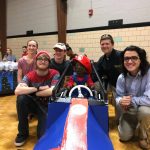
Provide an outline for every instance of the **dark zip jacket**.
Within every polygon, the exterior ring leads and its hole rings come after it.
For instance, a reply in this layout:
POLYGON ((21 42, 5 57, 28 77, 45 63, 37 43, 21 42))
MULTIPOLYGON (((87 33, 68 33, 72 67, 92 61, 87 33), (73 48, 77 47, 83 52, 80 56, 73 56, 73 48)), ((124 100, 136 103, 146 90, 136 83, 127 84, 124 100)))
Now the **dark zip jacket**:
POLYGON ((113 49, 111 53, 107 58, 106 55, 101 56, 97 63, 96 62, 96 67, 99 75, 101 79, 104 78, 107 85, 107 83, 108 83, 114 86, 115 88, 116 86, 117 79, 120 73, 122 73, 122 66, 121 53, 123 52, 113 49))
MULTIPOLYGON (((52 69, 56 69, 60 74, 61 76, 63 72, 67 66, 67 64, 68 66, 70 62, 67 60, 65 62, 65 60, 60 64, 56 63, 54 59, 53 57, 50 61, 50 66, 48 66, 52 69)), ((73 74, 73 69, 72 64, 71 64, 66 73, 66 76, 69 76, 73 74)))

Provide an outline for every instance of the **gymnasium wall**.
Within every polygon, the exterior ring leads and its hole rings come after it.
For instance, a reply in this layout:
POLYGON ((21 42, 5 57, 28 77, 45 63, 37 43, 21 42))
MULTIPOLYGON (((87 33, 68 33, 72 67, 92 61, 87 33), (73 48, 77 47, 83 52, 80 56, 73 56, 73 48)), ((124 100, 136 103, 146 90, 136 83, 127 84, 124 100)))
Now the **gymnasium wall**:
POLYGON ((34 30, 32 31, 35 33, 39 33, 48 32, 57 31, 57 19, 56 0, 7 0, 7 36, 22 35, 26 35, 26 31, 34 30))
MULTIPOLYGON (((107 33, 111 34, 114 38, 115 42, 115 48, 121 50, 128 46, 132 44, 145 48, 149 56, 150 50, 150 21, 149 17, 150 11, 150 4, 149 0, 132 0, 132 4, 130 0, 118 0, 120 1, 112 0, 67 0, 68 5, 67 22, 67 41, 76 53, 86 54, 92 59, 96 60, 102 55, 101 51, 99 47, 99 40, 101 35, 107 33), (117 20, 119 19, 123 19, 122 25, 118 25, 110 26, 108 22, 112 20, 117 20), (93 16, 89 17, 88 12, 92 7, 93 11, 93 16)), ((52 53, 53 56, 53 51, 52 47, 57 41, 57 19, 56 0, 7 0, 7 46, 13 49, 13 53, 19 58, 22 52, 21 47, 26 44, 27 40, 32 39, 36 39, 39 43, 39 49, 46 49, 52 53), (29 37, 26 33, 31 30, 33 31, 33 35, 29 37)))
MULTIPOLYGON (((67 36, 67 41, 70 45, 74 51, 75 53, 82 54, 87 54, 89 58, 93 59, 96 61, 102 54, 100 47, 99 40, 101 35, 106 34, 111 34, 114 38, 115 44, 115 48, 119 50, 123 50, 126 47, 130 45, 135 45, 139 46, 143 48, 147 51, 148 55, 148 59, 150 60, 150 26, 146 26, 148 27, 129 28, 119 29, 101 30, 84 32, 68 33, 67 36)), ((47 49, 51 54, 52 57, 53 55, 53 46, 57 41, 57 33, 56 35, 36 36, 31 37, 13 38, 8 38, 7 41, 8 47, 12 48, 14 53, 17 57, 18 59, 21 55, 22 51, 21 50, 22 45, 26 45, 26 41, 30 39, 34 39, 38 41, 39 45, 39 49, 47 49)))
MULTIPOLYGON (((130 0, 118 0, 120 1, 114 0, 67 0, 68 5, 67 22, 67 30, 80 29, 97 27, 101 27, 108 26, 108 22, 111 20, 115 20, 122 19, 124 24, 132 24, 136 23, 149 22, 150 4, 149 0, 132 0, 132 4, 130 0), (93 11, 93 16, 89 17, 88 12, 92 7, 93 11)), ((33 30, 33 33, 37 33, 56 32, 57 30, 57 19, 56 0, 7 0, 7 36, 26 35, 26 31, 33 30)))

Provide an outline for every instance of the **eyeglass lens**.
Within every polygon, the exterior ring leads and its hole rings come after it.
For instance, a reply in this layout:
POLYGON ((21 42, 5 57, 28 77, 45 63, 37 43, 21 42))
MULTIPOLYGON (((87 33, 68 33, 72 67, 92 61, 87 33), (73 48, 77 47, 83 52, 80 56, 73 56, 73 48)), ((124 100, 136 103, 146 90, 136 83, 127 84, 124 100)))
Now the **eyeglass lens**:
POLYGON ((135 61, 136 61, 140 58, 136 56, 132 56, 130 57, 124 57, 124 61, 130 61, 128 60, 135 61))
POLYGON ((46 61, 46 62, 50 60, 46 57, 38 57, 37 60, 40 61, 46 61))

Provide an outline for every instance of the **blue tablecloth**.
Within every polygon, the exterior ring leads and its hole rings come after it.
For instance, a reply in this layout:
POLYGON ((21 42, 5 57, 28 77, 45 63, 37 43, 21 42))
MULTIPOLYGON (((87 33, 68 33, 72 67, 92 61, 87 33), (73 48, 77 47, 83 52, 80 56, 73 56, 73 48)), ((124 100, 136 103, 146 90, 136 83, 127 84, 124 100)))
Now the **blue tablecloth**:
POLYGON ((13 94, 15 89, 17 85, 17 71, 0 71, 0 95, 4 95, 2 94, 6 95, 9 94, 13 94))

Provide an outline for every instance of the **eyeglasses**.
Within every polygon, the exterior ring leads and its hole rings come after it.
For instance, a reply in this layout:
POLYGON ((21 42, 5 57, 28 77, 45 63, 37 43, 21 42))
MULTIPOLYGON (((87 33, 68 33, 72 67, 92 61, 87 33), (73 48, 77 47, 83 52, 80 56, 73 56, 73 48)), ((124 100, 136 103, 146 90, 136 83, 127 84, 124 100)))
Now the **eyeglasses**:
POLYGON ((38 56, 37 61, 43 62, 41 61, 48 62, 49 62, 49 58, 45 57, 39 57, 38 56))
POLYGON ((134 62, 136 61, 140 58, 137 56, 132 56, 130 57, 124 57, 124 61, 127 62, 129 62, 130 59, 133 63, 134 62))

